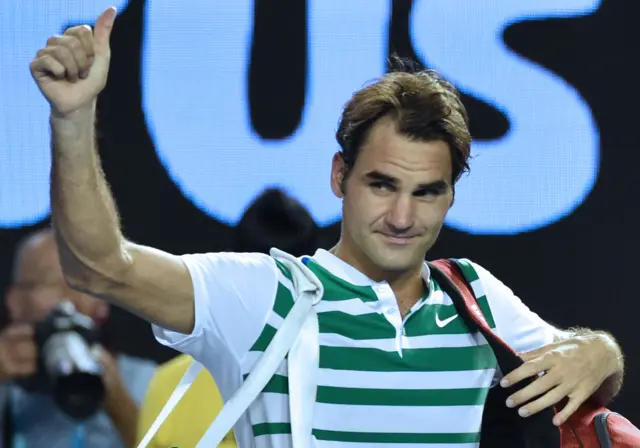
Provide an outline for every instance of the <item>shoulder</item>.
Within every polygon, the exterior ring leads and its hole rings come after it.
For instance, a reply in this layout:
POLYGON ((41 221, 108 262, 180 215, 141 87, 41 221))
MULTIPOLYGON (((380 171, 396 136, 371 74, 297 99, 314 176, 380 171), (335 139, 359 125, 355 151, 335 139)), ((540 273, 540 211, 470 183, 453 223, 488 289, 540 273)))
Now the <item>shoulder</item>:
POLYGON ((509 310, 510 314, 517 313, 528 313, 529 309, 525 306, 517 295, 506 285, 488 270, 479 264, 468 259, 459 259, 458 263, 466 279, 472 288, 477 299, 485 298, 493 315, 501 310, 509 310))
POLYGON ((466 258, 457 259, 457 263, 461 270, 465 278, 472 288, 477 298, 487 296, 488 301, 503 300, 519 300, 514 294, 512 290, 496 277, 488 270, 479 264, 466 258))
POLYGON ((461 269, 466 270, 467 274, 472 270, 478 279, 474 282, 467 278, 474 290, 477 297, 485 297, 498 334, 513 348, 519 352, 532 350, 553 342, 556 330, 528 307, 512 290, 485 268, 474 262, 467 259, 461 261, 461 269))
POLYGON ((486 279, 497 279, 485 268, 479 264, 469 259, 466 258, 456 259, 458 265, 461 269, 465 277, 471 277, 471 281, 479 279, 483 281, 486 279))

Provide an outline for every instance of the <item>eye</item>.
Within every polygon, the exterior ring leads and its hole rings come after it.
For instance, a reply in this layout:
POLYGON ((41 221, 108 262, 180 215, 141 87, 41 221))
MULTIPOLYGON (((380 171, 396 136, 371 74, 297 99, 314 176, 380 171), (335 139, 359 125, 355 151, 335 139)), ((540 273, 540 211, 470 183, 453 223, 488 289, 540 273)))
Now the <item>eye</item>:
POLYGON ((391 192, 395 190, 394 186, 390 183, 381 181, 378 181, 370 183, 370 187, 374 190, 382 192, 391 192))
POLYGON ((433 197, 441 195, 444 192, 440 189, 436 188, 423 188, 425 189, 420 189, 415 191, 413 194, 416 197, 433 197))

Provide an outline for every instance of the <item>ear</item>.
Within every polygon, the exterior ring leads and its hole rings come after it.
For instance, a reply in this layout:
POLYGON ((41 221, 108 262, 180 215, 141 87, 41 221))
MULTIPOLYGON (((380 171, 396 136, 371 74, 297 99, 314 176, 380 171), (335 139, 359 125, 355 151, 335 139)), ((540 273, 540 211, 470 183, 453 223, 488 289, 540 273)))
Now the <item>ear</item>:
POLYGON ((332 161, 331 178, 331 188, 333 193, 337 198, 342 199, 344 196, 343 188, 343 184, 344 176, 346 172, 346 166, 343 158, 341 153, 336 152, 333 157, 332 161))
POLYGON ((23 314, 21 305, 22 301, 20 296, 21 294, 19 290, 14 286, 10 285, 6 290, 5 299, 5 303, 8 313, 10 321, 17 321, 21 320, 23 314))

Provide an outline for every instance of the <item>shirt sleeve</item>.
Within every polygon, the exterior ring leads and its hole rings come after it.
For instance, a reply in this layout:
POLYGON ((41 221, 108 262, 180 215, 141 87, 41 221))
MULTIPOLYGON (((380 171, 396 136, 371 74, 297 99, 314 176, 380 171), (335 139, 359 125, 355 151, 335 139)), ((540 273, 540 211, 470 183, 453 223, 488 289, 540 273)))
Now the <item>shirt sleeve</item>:
POLYGON ((553 342, 556 332, 555 328, 546 322, 537 314, 533 312, 504 284, 483 267, 471 262, 482 284, 496 327, 496 333, 518 353, 531 351, 553 342))
POLYGON ((184 334, 168 330, 155 325, 152 326, 155 337, 161 343, 200 360, 205 352, 227 353, 239 360, 247 353, 260 334, 274 304, 278 282, 278 269, 273 259, 267 255, 255 253, 209 253, 205 254, 186 255, 181 257, 191 276, 194 292, 195 325, 191 334, 184 334))

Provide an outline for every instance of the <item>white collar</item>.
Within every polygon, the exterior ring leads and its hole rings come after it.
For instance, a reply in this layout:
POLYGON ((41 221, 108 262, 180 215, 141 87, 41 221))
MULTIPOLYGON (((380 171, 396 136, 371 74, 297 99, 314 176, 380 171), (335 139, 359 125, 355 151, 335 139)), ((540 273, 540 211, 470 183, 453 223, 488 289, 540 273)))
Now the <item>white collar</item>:
MULTIPOLYGON (((359 286, 371 286, 387 282, 376 282, 365 275, 349 264, 324 249, 318 249, 312 258, 321 266, 327 270, 333 275, 349 283, 359 286)), ((426 284, 429 284, 430 276, 430 270, 426 262, 423 262, 422 277, 426 284)))

